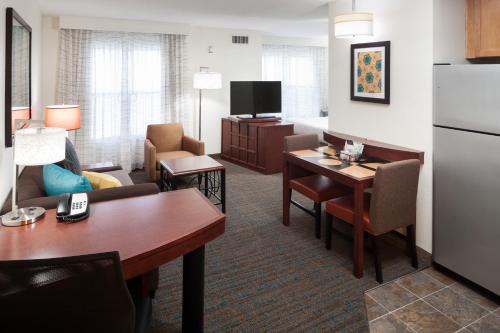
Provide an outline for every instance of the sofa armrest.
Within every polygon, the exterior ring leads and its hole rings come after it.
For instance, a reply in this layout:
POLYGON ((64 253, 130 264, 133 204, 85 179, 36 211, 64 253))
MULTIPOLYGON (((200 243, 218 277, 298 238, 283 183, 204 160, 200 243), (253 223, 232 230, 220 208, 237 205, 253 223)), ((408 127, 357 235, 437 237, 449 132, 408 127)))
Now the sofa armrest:
POLYGON ((100 167, 100 163, 96 163, 98 164, 94 164, 86 166, 82 166, 82 171, 94 172, 101 173, 113 171, 122 170, 122 167, 120 166, 115 166, 111 164, 110 166, 105 165, 108 163, 103 163, 102 167, 101 165, 100 167))
MULTIPOLYGON (((158 186, 153 183, 144 183, 146 184, 141 184, 96 190, 89 192, 88 191, 89 203, 127 198, 134 197, 160 193, 158 186)), ((52 209, 57 207, 58 203, 64 196, 48 196, 46 197, 41 197, 25 200, 18 203, 19 208, 34 206, 38 206, 47 209, 52 209)), ((4 207, 5 212, 9 210, 8 207, 4 207)))
POLYGON ((153 144, 149 139, 145 139, 144 146, 144 168, 146 172, 149 176, 151 181, 155 181, 156 179, 156 155, 157 151, 155 146, 153 144))
POLYGON ((199 156, 205 154, 205 149, 204 142, 198 140, 188 136, 183 136, 182 141, 182 150, 187 151, 199 156))

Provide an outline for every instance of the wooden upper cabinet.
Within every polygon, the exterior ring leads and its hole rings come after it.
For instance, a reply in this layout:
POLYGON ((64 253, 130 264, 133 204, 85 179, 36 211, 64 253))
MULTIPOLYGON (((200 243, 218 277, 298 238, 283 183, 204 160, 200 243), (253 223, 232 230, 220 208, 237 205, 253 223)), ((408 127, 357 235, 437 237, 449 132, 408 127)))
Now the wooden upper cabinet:
POLYGON ((466 57, 470 59, 474 58, 491 57, 500 57, 500 0, 467 0, 466 15, 466 57))

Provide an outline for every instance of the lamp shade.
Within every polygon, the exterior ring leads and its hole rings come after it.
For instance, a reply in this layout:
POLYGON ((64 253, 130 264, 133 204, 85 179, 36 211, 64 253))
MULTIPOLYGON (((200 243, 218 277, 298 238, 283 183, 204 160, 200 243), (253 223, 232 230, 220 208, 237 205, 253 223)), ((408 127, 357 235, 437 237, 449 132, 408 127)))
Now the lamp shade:
POLYGON ((51 127, 62 128, 66 130, 75 130, 80 128, 80 105, 53 105, 51 106, 45 106, 45 127, 51 127))
POLYGON ((14 133, 16 129, 16 125, 15 124, 16 120, 26 120, 30 119, 30 108, 28 107, 13 107, 12 109, 11 116, 12 126, 11 124, 12 133, 14 133))
POLYGON ((194 74, 193 87, 196 89, 219 89, 222 87, 222 83, 221 74, 216 72, 199 72, 194 74))
POLYGON ((352 12, 352 13, 341 15, 336 16, 334 20, 334 30, 336 38, 352 38, 360 36, 373 36, 373 14, 364 12, 352 12))
POLYGON ((15 148, 15 155, 14 160, 17 165, 29 166, 42 165, 58 162, 65 159, 65 155, 66 133, 64 129, 60 128, 27 128, 16 131, 14 144, 15 148))

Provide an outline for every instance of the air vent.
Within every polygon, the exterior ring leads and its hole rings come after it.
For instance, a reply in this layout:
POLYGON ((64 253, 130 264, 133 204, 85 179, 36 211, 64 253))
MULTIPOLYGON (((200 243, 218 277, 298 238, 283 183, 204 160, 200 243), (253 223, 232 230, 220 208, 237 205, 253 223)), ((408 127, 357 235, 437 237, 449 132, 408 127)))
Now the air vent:
POLYGON ((235 44, 248 44, 249 42, 249 37, 247 36, 232 36, 232 43, 235 44))

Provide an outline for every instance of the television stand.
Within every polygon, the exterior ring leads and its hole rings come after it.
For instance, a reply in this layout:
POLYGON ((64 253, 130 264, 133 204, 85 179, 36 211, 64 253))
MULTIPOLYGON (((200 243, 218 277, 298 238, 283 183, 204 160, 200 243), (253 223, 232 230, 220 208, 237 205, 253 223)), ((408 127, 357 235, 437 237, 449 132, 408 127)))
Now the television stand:
POLYGON ((266 174, 270 174, 280 172, 283 167, 284 137, 293 135, 293 124, 284 122, 275 117, 271 118, 244 118, 230 117, 222 119, 222 138, 221 157, 223 159, 266 174))

